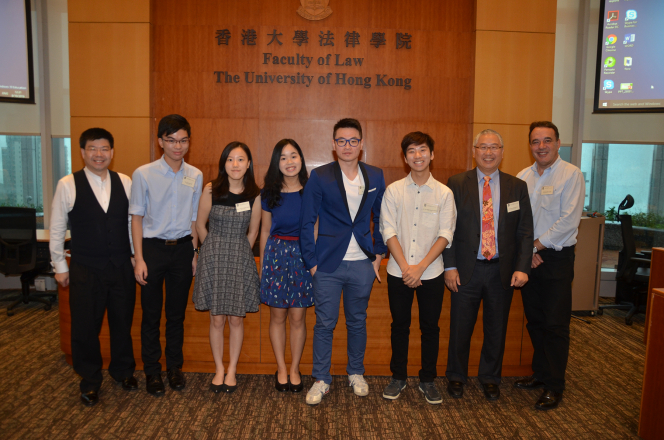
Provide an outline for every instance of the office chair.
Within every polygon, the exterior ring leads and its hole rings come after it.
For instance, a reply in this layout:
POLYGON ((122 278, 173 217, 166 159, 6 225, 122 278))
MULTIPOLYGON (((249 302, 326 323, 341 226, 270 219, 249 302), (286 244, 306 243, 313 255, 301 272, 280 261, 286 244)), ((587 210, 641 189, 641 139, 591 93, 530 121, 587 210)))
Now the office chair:
POLYGON ((37 275, 49 268, 49 258, 38 258, 38 252, 36 236, 36 210, 31 208, 0 207, 0 273, 7 275, 20 275, 22 294, 18 296, 7 299, 7 301, 13 301, 7 308, 7 316, 13 316, 15 307, 22 302, 26 304, 32 301, 36 301, 45 304, 44 310, 51 310, 51 301, 43 297, 51 297, 54 301, 56 293, 30 294, 30 287, 37 275))
POLYGON ((620 214, 620 210, 630 209, 634 204, 634 198, 628 194, 618 207, 618 216, 621 226, 623 247, 619 255, 618 270, 616 274, 616 304, 606 305, 601 305, 597 313, 601 315, 604 309, 612 309, 629 310, 625 319, 626 325, 632 325, 635 313, 645 313, 645 299, 647 295, 650 271, 650 251, 637 252, 633 232, 631 215, 620 214))

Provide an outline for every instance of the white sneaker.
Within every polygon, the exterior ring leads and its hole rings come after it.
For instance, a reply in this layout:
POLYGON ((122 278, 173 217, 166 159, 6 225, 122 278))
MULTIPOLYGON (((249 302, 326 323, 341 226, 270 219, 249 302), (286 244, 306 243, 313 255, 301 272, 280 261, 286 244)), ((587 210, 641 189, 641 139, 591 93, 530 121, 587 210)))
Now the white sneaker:
POLYGON ((310 405, 315 405, 319 404, 324 396, 329 393, 330 386, 321 380, 315 382, 308 392, 306 398, 306 403, 310 405))
POLYGON ((363 377, 363 375, 357 374, 349 375, 348 378, 349 382, 349 386, 352 386, 354 393, 358 396, 364 396, 368 395, 369 391, 369 387, 367 383, 363 377))

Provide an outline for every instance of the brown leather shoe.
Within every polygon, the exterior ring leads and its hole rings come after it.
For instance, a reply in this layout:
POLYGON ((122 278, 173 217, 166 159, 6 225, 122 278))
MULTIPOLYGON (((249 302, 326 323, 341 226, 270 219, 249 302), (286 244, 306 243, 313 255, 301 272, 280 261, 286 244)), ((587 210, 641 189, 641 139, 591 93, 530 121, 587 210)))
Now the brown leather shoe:
POLYGON ((563 393, 559 393, 549 390, 545 390, 535 404, 535 409, 544 411, 551 410, 557 408, 559 404, 562 400, 563 393))
POLYGON ((537 379, 536 379, 534 375, 515 381, 514 386, 521 389, 532 390, 545 388, 545 384, 537 379))
POLYGON ((454 398, 461 398, 463 395, 464 388, 464 384, 462 382, 454 381, 449 381, 447 388, 447 390, 450 396, 454 398))

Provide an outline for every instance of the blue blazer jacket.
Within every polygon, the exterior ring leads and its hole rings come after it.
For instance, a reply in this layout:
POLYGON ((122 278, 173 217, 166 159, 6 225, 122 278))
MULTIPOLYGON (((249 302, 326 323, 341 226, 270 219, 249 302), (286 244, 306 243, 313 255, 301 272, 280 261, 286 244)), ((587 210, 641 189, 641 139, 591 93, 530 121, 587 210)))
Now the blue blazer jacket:
POLYGON ((379 230, 379 221, 381 204, 385 189, 384 175, 381 169, 359 162, 359 167, 365 183, 365 190, 355 219, 351 220, 341 169, 336 161, 313 170, 304 189, 300 220, 300 243, 303 260, 307 269, 317 266, 317 270, 327 273, 332 273, 337 269, 344 257, 353 234, 360 247, 371 261, 375 261, 375 254, 388 252, 379 230), (314 224, 319 220, 317 241, 314 240, 314 224), (370 223, 373 212, 373 241, 370 232, 370 223))

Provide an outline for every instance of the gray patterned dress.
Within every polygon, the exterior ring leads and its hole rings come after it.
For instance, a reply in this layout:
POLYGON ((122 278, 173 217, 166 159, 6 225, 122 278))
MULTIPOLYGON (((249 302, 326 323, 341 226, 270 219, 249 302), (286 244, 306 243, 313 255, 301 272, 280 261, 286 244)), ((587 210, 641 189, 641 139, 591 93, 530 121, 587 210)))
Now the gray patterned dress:
MULTIPOLYGON (((209 232, 201 247, 193 295, 196 310, 209 311, 214 315, 226 315, 243 316, 247 313, 259 311, 260 283, 254 258, 246 236, 250 221, 252 210, 237 212, 235 204, 246 201, 239 196, 229 192, 229 198, 223 202, 213 201, 209 217, 209 232)), ((253 207, 254 199, 248 202, 253 207)))

